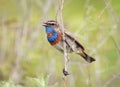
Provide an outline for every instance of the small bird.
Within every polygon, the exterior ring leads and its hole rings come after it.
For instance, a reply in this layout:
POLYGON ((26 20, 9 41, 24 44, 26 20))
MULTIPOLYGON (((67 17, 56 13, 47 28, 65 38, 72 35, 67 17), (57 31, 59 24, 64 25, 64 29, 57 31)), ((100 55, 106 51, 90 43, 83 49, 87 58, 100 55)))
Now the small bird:
POLYGON ((59 51, 64 52, 63 41, 65 42, 66 46, 67 53, 72 53, 73 52, 83 57, 86 61, 90 63, 94 61, 95 61, 95 59, 87 54, 85 51, 84 47, 71 35, 67 32, 65 30, 64 32, 65 40, 63 40, 63 36, 62 29, 60 29, 60 26, 57 21, 53 20, 50 20, 46 22, 42 25, 45 26, 46 33, 47 35, 47 39, 50 44, 59 50, 59 51))

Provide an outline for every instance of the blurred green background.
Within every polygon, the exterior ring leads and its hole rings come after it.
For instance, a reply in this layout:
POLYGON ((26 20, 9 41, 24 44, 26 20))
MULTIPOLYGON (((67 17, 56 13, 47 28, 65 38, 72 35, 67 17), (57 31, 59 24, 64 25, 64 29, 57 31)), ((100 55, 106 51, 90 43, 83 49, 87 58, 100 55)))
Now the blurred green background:
MULTIPOLYGON (((63 87, 63 77, 62 70, 64 66, 64 58, 62 54, 53 47, 47 42, 45 32, 42 23, 50 19, 56 19, 56 15, 58 8, 58 0, 0 0, 0 87, 63 87)), ((65 0, 63 10, 63 18, 65 26, 85 47, 88 53, 93 56, 97 60, 93 63, 89 64, 85 61, 79 56, 75 54, 70 54, 69 73, 71 74, 67 78, 67 87, 120 87, 120 28, 120 9, 119 0, 65 0)))

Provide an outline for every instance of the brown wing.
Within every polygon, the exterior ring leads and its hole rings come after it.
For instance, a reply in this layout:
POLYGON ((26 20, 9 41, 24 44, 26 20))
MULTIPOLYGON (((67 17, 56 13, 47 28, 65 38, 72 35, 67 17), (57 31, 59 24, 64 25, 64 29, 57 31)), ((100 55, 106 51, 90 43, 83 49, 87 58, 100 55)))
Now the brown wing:
POLYGON ((76 39, 66 32, 65 33, 66 38, 65 36, 66 39, 65 40, 66 42, 72 50, 72 52, 74 52, 82 56, 86 61, 90 63, 94 61, 95 61, 95 59, 87 54, 85 51, 84 47, 79 43, 76 39))
POLYGON ((67 44, 68 44, 72 47, 71 48, 75 47, 73 48, 78 49, 85 50, 84 47, 80 44, 81 43, 77 41, 74 37, 69 34, 71 33, 65 32, 65 36, 67 44))

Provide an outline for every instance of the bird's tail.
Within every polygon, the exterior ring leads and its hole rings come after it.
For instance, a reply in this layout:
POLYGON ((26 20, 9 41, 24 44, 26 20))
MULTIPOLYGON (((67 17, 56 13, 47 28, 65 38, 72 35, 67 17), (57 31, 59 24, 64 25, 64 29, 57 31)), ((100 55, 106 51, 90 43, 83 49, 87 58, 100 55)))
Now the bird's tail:
POLYGON ((87 62, 92 63, 94 60, 95 62, 95 59, 84 52, 78 54, 81 55, 87 62))

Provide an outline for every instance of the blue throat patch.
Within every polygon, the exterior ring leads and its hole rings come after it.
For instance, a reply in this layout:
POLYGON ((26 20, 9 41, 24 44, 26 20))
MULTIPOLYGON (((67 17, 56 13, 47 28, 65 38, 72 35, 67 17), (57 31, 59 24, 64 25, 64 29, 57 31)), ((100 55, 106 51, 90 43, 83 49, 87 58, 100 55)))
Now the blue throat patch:
POLYGON ((53 30, 55 29, 51 26, 47 26, 45 27, 46 29, 46 33, 51 33, 53 35, 51 37, 47 37, 48 41, 50 42, 54 42, 58 37, 58 33, 53 30))
POLYGON ((54 32, 54 28, 51 26, 46 26, 45 29, 46 29, 46 33, 53 33, 54 32))

